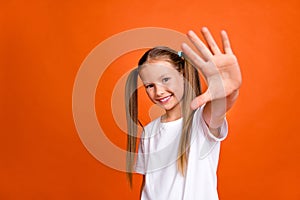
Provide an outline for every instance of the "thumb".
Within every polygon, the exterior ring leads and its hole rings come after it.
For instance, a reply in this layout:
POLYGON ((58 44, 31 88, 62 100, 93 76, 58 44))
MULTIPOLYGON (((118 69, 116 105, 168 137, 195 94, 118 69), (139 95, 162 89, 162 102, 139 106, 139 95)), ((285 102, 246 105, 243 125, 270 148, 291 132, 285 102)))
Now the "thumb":
POLYGON ((209 101, 210 101, 210 96, 208 92, 203 93, 202 95, 198 96, 194 99, 193 100, 191 103, 191 109, 195 110, 196 109, 198 108, 209 101))

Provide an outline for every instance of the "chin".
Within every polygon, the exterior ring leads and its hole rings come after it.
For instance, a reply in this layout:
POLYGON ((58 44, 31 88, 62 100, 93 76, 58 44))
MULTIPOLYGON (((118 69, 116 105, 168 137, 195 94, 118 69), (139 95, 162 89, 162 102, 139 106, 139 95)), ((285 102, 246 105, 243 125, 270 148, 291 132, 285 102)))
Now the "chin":
POLYGON ((161 106, 164 110, 169 111, 173 110, 174 108, 175 110, 178 105, 177 103, 176 105, 172 105, 162 106, 164 105, 161 106))

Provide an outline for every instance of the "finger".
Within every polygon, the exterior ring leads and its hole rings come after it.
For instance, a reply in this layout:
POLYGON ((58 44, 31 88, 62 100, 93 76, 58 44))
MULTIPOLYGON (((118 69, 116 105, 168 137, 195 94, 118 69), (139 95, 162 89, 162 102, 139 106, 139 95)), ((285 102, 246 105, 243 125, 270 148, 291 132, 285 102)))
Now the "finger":
POLYGON ((209 60, 213 55, 212 54, 208 48, 206 46, 193 31, 189 31, 187 35, 189 39, 197 49, 203 56, 203 57, 205 60, 209 60))
POLYGON ((213 53, 214 54, 221 54, 221 52, 219 48, 211 34, 209 30, 207 29, 209 28, 203 27, 202 29, 202 33, 204 37, 207 42, 209 47, 213 53))
POLYGON ((186 55, 189 60, 193 65, 197 67, 198 67, 201 71, 204 65, 205 65, 205 61, 193 50, 188 45, 184 43, 181 46, 182 52, 183 50, 184 55, 186 55))
POLYGON ((224 52, 227 54, 233 54, 230 44, 229 38, 226 32, 227 31, 222 30, 224 31, 221 31, 222 42, 223 44, 224 52))
POLYGON ((191 109, 195 110, 196 109, 203 105, 204 104, 210 101, 210 94, 209 96, 208 92, 207 92, 203 93, 203 94, 199 96, 194 99, 193 100, 191 103, 191 109))

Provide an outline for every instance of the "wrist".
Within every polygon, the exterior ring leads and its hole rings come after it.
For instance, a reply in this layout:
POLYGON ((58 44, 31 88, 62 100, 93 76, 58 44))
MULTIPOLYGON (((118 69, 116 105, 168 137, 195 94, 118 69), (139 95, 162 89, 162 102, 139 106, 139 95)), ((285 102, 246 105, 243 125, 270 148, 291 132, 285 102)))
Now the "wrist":
POLYGON ((203 112, 204 116, 204 118, 208 126, 212 128, 217 128, 222 125, 223 122, 226 116, 226 101, 225 99, 215 100, 210 102, 206 104, 203 112))
POLYGON ((226 114, 221 115, 223 116, 217 116, 211 117, 208 123, 207 124, 210 129, 219 129, 222 125, 225 119, 226 115, 226 114))

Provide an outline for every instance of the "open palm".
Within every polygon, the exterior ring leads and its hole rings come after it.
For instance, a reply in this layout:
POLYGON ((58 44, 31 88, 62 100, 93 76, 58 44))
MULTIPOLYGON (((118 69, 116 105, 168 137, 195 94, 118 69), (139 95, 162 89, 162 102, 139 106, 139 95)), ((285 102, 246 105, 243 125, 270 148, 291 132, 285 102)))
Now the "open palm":
POLYGON ((221 31, 221 35, 223 47, 223 53, 217 45, 215 41, 207 28, 203 28, 202 33, 207 43, 207 47, 192 30, 188 32, 188 37, 193 44, 199 52, 197 53, 190 48, 187 44, 183 44, 182 47, 183 52, 192 63, 193 65, 199 69, 205 78, 208 88, 203 94, 195 98, 192 103, 192 108, 195 109, 208 102, 221 99, 226 99, 227 103, 227 111, 234 102, 236 98, 232 98, 237 96, 242 80, 239 65, 237 60, 231 49, 229 40, 227 35, 225 31, 221 31))

